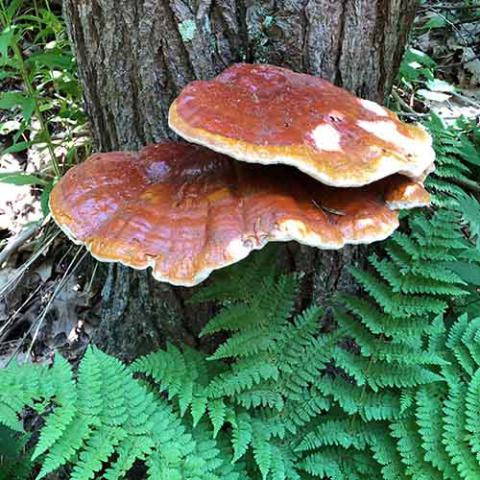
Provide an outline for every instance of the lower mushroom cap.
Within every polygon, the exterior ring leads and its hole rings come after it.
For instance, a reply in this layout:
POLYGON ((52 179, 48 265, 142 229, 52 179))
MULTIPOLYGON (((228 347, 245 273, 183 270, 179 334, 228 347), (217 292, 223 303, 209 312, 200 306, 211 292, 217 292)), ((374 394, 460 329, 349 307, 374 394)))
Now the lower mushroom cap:
POLYGON ((388 207, 392 210, 409 209, 426 206, 430 203, 430 196, 421 183, 416 183, 409 179, 399 175, 391 177, 391 182, 388 189, 385 194, 384 198, 388 207))
POLYGON ((347 244, 371 243, 388 237, 398 226, 397 214, 387 206, 388 198, 392 198, 390 205, 421 206, 428 202, 428 195, 421 185, 399 176, 390 177, 361 188, 336 188, 325 186, 289 167, 251 165, 238 162, 204 148, 184 144, 166 143, 147 147, 138 153, 116 152, 94 155, 82 164, 70 170, 53 189, 50 199, 50 207, 54 219, 74 242, 86 245, 94 257, 102 261, 118 262, 137 269, 152 267, 154 278, 176 285, 192 286, 204 280, 212 271, 237 262, 245 257, 253 250, 262 248, 268 241, 293 241, 323 249, 338 249, 347 244), (424 193, 422 204, 416 196, 414 201, 401 195, 409 186, 424 193))

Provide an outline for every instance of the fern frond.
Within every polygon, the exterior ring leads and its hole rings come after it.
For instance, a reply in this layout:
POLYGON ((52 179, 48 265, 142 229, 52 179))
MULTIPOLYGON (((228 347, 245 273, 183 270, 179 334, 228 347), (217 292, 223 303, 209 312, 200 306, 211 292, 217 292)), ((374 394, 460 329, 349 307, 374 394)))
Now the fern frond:
POLYGON ((55 392, 55 399, 59 406, 49 415, 46 423, 42 430, 37 444, 32 456, 32 461, 49 449, 57 442, 67 428, 69 427, 77 413, 77 393, 74 387, 72 371, 68 363, 61 357, 57 357, 50 373, 56 380, 58 387, 55 392))
POLYGON ((21 436, 19 433, 2 426, 0 426, 0 480, 28 480, 31 476, 31 472, 34 465, 29 456, 30 452, 27 448, 27 444, 30 439, 30 435, 25 435, 21 436))
POLYGON ((443 429, 442 406, 443 400, 446 394, 444 385, 437 384, 430 386, 426 386, 419 390, 416 396, 416 407, 415 416, 421 441, 421 446, 424 452, 424 458, 448 478, 455 478, 455 468, 451 465, 449 457, 442 442, 443 429))
POLYGON ((265 362, 261 363, 253 359, 249 359, 234 365, 230 372, 223 373, 219 375, 211 381, 207 388, 208 394, 211 398, 219 398, 225 396, 233 396, 262 382, 268 380, 277 381, 279 377, 279 372, 278 367, 271 363, 265 362))

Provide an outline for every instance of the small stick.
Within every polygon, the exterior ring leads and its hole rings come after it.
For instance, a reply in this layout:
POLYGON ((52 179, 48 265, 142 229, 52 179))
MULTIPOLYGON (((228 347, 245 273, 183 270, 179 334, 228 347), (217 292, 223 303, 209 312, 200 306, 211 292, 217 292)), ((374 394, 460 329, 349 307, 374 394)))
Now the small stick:
POLYGON ((41 288, 42 287, 42 283, 40 283, 27 298, 22 304, 8 319, 0 329, 0 340, 1 342, 6 335, 7 335, 8 331, 7 329, 11 323, 15 320, 18 315, 27 304, 31 301, 41 288))
MULTIPOLYGON (((31 343, 27 352, 26 359, 28 359, 41 327, 51 305, 58 294, 72 276, 87 254, 89 252, 85 252, 75 266, 74 264, 83 247, 79 247, 74 257, 67 268, 60 281, 51 295, 37 322, 37 326, 31 343)), ((23 336, 16 348, 10 356, 6 364, 7 367, 15 357, 19 351, 27 337, 31 332, 35 325, 34 321, 30 326, 26 333, 23 336)))
POLYGON ((31 256, 29 260, 25 262, 22 266, 17 269, 15 276, 4 285, 0 290, 0 298, 8 292, 12 285, 19 280, 22 276, 34 262, 53 242, 59 234, 61 232, 58 230, 52 235, 48 241, 31 256))
POLYGON ((453 92, 448 92, 450 93, 464 102, 480 110, 480 104, 471 99, 464 95, 463 94, 452 91, 453 92))
POLYGON ((415 111, 409 104, 404 101, 396 91, 392 91, 392 95, 396 101, 397 100, 399 102, 401 106, 405 108, 410 114, 421 115, 422 115, 415 111))
POLYGON ((313 199, 312 198, 312 202, 317 208, 322 210, 328 213, 331 213, 336 215, 343 216, 347 214, 343 212, 335 209, 330 208, 320 204, 313 199))
POLYGON ((61 280, 53 292, 37 322, 37 326, 34 333, 32 340, 29 347, 27 351, 27 359, 30 355, 33 347, 36 341, 41 327, 50 308, 52 304, 59 292, 63 289, 67 282, 75 272, 78 267, 86 256, 88 252, 85 251, 75 266, 75 263, 80 253, 83 249, 83 247, 79 247, 73 258, 71 262, 67 268, 61 280))
POLYGON ((41 222, 36 222, 25 228, 16 235, 12 237, 8 240, 7 244, 4 248, 0 253, 0 265, 6 262, 13 253, 22 245, 27 241, 38 231, 41 226, 41 222))
POLYGON ((444 4, 440 4, 438 5, 431 5, 420 7, 418 8, 421 10, 428 10, 432 9, 443 10, 463 10, 480 9, 480 5, 456 5, 444 4))
POLYGON ((442 66, 439 66, 438 69, 443 70, 450 68, 461 66, 465 65, 474 61, 480 58, 480 54, 475 55, 475 56, 463 61, 457 62, 451 64, 447 64, 442 66))

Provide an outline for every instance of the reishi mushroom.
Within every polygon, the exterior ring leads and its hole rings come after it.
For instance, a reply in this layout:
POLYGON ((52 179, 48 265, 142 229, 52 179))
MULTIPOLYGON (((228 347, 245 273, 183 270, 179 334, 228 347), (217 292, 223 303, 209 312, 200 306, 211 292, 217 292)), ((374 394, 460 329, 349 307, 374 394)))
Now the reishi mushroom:
POLYGON ((412 181, 412 180, 399 175, 396 175, 390 178, 390 184, 387 192, 384 198, 388 207, 393 210, 410 209, 421 207, 428 206, 430 202, 430 196, 421 183, 412 181))
POLYGON ((96 154, 72 169, 58 182, 51 194, 50 205, 52 216, 73 242, 85 245, 94 257, 102 261, 117 262, 138 269, 152 267, 154 278, 176 285, 190 286, 200 283, 214 270, 238 262, 253 250, 262 248, 267 242, 296 240, 300 243, 324 249, 338 249, 347 244, 369 243, 388 237, 398 226, 397 213, 390 208, 401 204, 403 209, 428 203, 428 194, 411 197, 408 192, 411 186, 417 193, 424 191, 422 186, 407 178, 396 175, 360 188, 335 188, 324 185, 288 166, 247 165, 202 147, 177 143, 165 143, 147 147, 139 152, 116 152, 96 154))
POLYGON ((169 126, 185 139, 245 162, 268 164, 287 164, 295 167, 324 184, 341 187, 362 186, 393 174, 398 173, 421 181, 433 169, 434 155, 431 138, 422 126, 402 123, 394 113, 374 102, 361 99, 323 79, 271 65, 237 64, 228 68, 212 80, 190 82, 170 107, 169 126))
POLYGON ((116 152, 95 154, 68 172, 51 191, 50 202, 51 215, 73 242, 85 245, 94 257, 102 261, 117 262, 138 269, 152 268, 155 279, 176 285, 193 286, 207 278, 212 271, 237 262, 271 241, 294 241, 322 249, 338 249, 347 244, 369 243, 385 239, 398 227, 397 210, 429 205, 430 198, 422 182, 433 169, 434 154, 430 137, 423 127, 402 123, 394 113, 375 103, 360 99, 324 80, 275 66, 239 64, 231 67, 211 81, 196 81, 189 84, 171 106, 169 120, 170 127, 187 140, 205 147, 181 143, 166 143, 148 146, 139 152, 116 152))

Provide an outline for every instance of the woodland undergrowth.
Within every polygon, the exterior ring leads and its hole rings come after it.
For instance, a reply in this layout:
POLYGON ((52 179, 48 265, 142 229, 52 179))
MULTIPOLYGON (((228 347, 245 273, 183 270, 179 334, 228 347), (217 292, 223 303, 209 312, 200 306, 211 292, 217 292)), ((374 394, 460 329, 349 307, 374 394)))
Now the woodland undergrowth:
POLYGON ((438 117, 428 124, 435 139, 438 168, 427 184, 433 194, 433 208, 404 215, 403 228, 384 244, 382 251, 370 255, 368 269, 352 269, 361 294, 339 296, 333 306, 337 329, 325 329, 323 309, 314 305, 297 314, 294 309, 299 280, 296 274, 283 274, 275 269, 275 248, 266 249, 234 268, 223 271, 214 284, 200 291, 191 302, 217 301, 222 308, 203 329, 202 336, 221 334, 226 338, 211 355, 171 345, 126 365, 94 348, 88 349, 77 372, 59 355, 51 367, 13 364, 0 372, 0 418, 10 451, 2 455, 4 478, 29 478, 28 464, 41 479, 60 468, 72 480, 96 478, 119 479, 140 462, 151 479, 352 479, 373 478, 394 479, 480 479, 480 296, 477 290, 480 285, 480 204, 467 188, 474 182, 480 165, 478 129, 463 120, 447 128, 438 117), (45 422, 39 432, 24 432, 25 413, 37 412, 45 422))
MULTIPOLYGON (((265 248, 237 266, 218 273, 216 281, 193 297, 192 302, 216 301, 220 309, 200 334, 223 339, 212 354, 170 345, 127 365, 93 347, 87 350, 77 369, 57 354, 52 365, 11 364, 0 372, 0 479, 59 478, 121 480, 134 470, 136 478, 160 480, 272 480, 328 478, 335 480, 392 479, 479 479, 480 475, 480 211, 478 179, 480 164, 480 129, 472 122, 462 119, 447 124, 433 114, 423 119, 434 139, 438 167, 427 183, 433 199, 431 208, 403 214, 401 229, 370 255, 368 268, 351 270, 360 291, 355 295, 339 295, 330 306, 312 305, 301 313, 295 309, 300 274, 284 274, 275 266, 275 247, 265 248)), ((29 118, 20 125, 19 143, 40 140, 48 145, 45 131, 34 134, 30 122, 42 100, 26 100, 19 108, 29 118)), ((426 81, 430 67, 414 61, 416 73, 404 62, 403 71, 414 84, 426 81)), ((14 59, 16 50, 5 44, 20 38, 6 26, 0 38, 0 53, 14 59)), ((58 165, 52 164, 45 181, 53 183, 58 165)), ((39 56, 39 64, 60 59, 39 56)), ((2 180, 17 182, 13 176, 2 180)))

